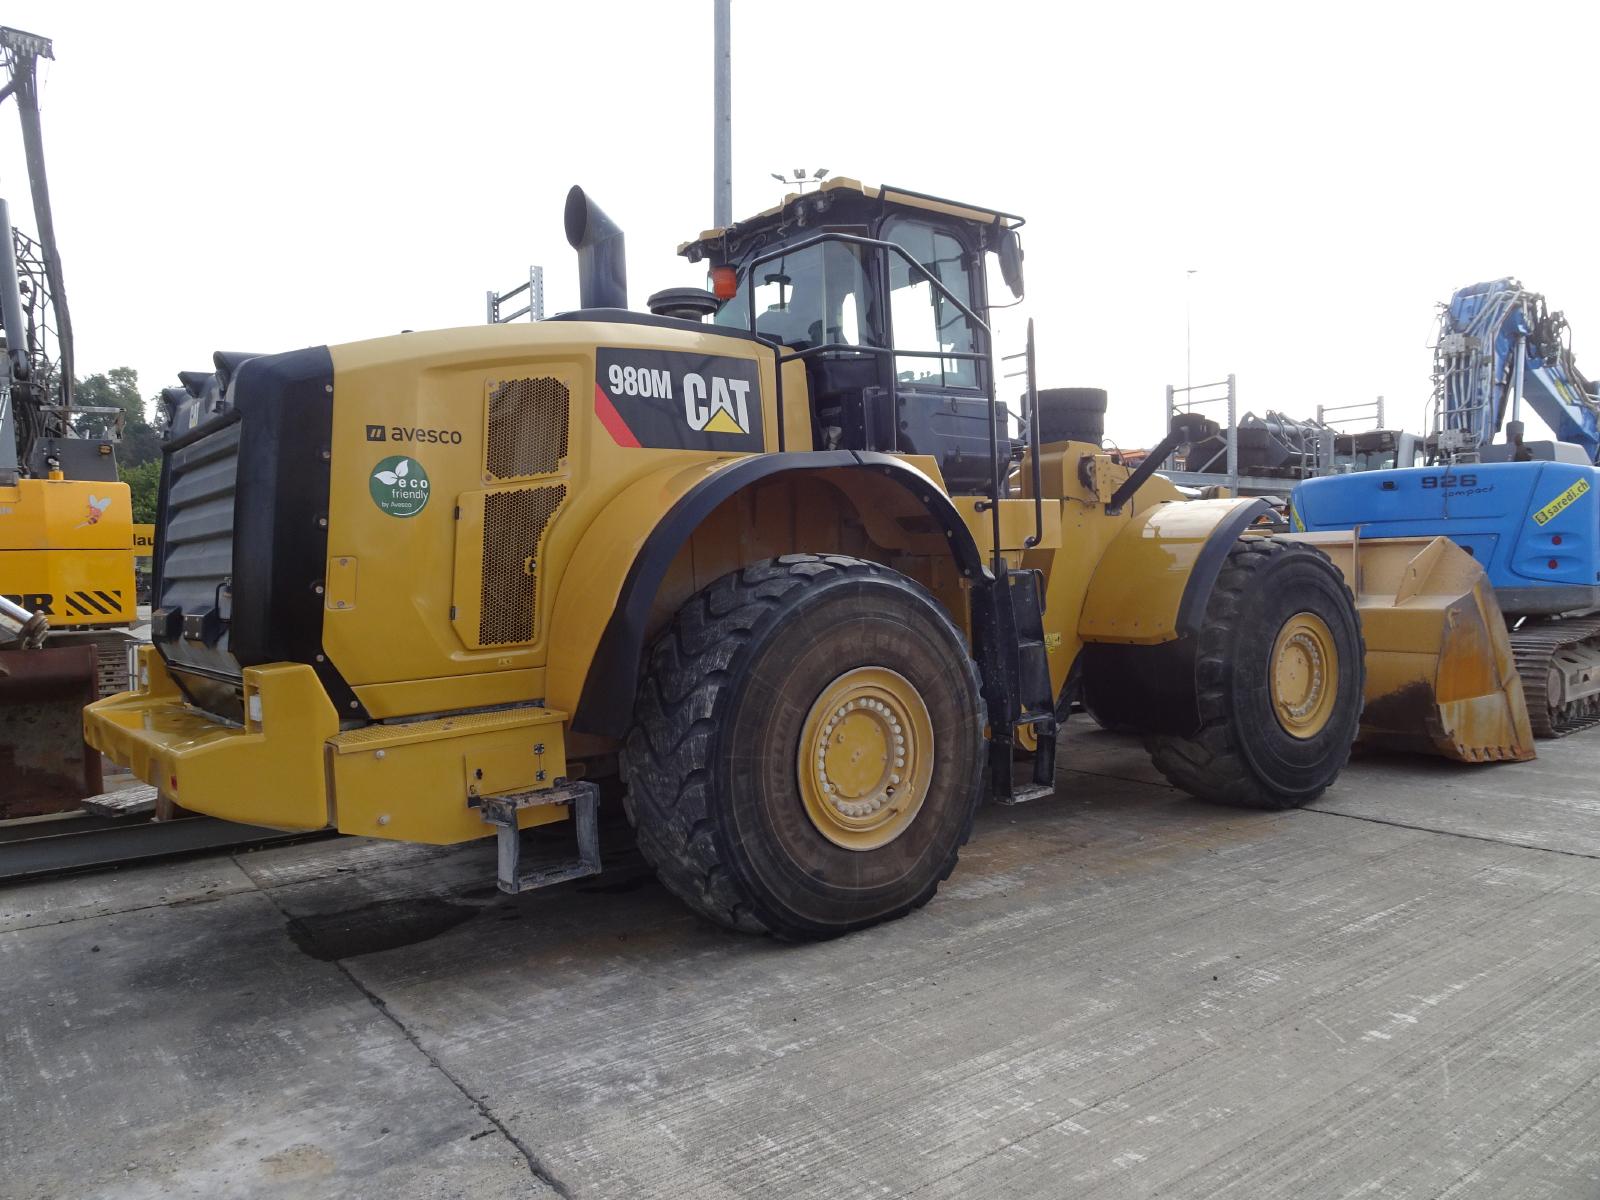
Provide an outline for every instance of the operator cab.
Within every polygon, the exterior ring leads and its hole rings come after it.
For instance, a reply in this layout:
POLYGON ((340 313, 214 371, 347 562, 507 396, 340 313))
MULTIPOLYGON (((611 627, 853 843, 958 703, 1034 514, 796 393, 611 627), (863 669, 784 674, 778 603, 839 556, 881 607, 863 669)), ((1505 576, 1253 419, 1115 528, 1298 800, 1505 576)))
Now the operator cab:
POLYGON ((709 231, 679 249, 692 262, 708 262, 713 291, 721 302, 712 319, 717 326, 750 330, 806 364, 815 448, 933 455, 952 493, 981 493, 992 487, 991 421, 997 429, 1002 463, 1021 451, 1010 442, 1008 412, 996 398, 985 255, 997 254, 1008 287, 1021 298, 1021 217, 890 187, 872 188, 842 177, 728 228, 709 231))
POLYGON ((1421 464, 1424 449, 1422 438, 1400 430, 1375 429, 1336 434, 1334 441, 1333 469, 1336 474, 1413 467, 1421 464))

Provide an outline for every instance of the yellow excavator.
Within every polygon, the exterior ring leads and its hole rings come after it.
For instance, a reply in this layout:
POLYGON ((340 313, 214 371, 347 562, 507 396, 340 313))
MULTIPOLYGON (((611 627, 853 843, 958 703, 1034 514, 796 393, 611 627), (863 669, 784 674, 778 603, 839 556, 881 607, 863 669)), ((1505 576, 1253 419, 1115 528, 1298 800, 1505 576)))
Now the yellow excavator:
POLYGON ((87 701, 127 687, 127 641, 136 615, 130 491, 118 478, 114 446, 122 414, 117 409, 76 405, 73 396, 73 339, 45 174, 36 81, 38 59, 54 57, 49 39, 0 26, 0 54, 9 75, 0 99, 14 98, 19 112, 39 240, 12 228, 8 204, 0 199, 0 323, 4 332, 4 362, 0 366, 0 819, 59 811, 100 790, 101 760, 82 739, 80 710, 87 701), (101 427, 101 433, 86 433, 85 422, 101 427))
POLYGON ((1024 285, 1019 216, 911 191, 836 179, 752 218, 700 234, 679 251, 708 269, 710 289, 673 288, 629 309, 621 230, 578 187, 567 197, 565 231, 579 255, 582 308, 531 325, 452 329, 258 356, 223 353, 170 396, 154 569, 153 645, 141 653, 135 690, 88 708, 87 737, 182 808, 254 824, 444 844, 497 835, 500 887, 514 892, 598 871, 597 804, 615 792, 662 881, 694 910, 727 927, 800 939, 833 936, 921 906, 953 869, 982 797, 1013 804, 1054 792, 1058 724, 1076 704, 1145 737, 1157 766, 1178 786, 1206 800, 1275 810, 1311 802, 1336 778, 1359 733, 1472 761, 1528 757, 1532 739, 1503 627, 1476 563, 1444 539, 1363 540, 1352 534, 1289 535, 1259 499, 1186 500, 1154 471, 1175 445, 1205 435, 1209 422, 1186 415, 1136 470, 1102 447, 1103 396, 1035 386, 1031 328, 1020 422, 1000 395, 990 322, 990 274, 1020 299, 1024 285), (573 828, 573 852, 558 864, 524 865, 519 830, 564 820, 573 828))

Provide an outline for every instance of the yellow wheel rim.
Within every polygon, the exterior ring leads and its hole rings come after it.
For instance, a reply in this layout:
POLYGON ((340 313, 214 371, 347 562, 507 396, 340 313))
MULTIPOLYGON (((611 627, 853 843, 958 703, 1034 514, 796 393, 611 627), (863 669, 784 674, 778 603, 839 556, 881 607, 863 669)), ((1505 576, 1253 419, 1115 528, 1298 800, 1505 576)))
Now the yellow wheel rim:
POLYGON ((1330 628, 1322 618, 1310 612, 1301 612, 1290 617, 1279 630, 1273 648, 1270 663, 1270 693, 1274 713, 1281 727, 1294 738, 1307 739, 1314 737, 1326 726, 1332 714, 1337 695, 1338 655, 1330 628))
POLYGON ((800 791, 808 817, 823 836, 842 848, 860 851, 874 850, 890 843, 910 825, 926 798, 932 775, 935 748, 930 714, 913 684, 888 668, 864 667, 845 672, 826 687, 813 703, 801 731, 797 766, 800 791))
POLYGON ((1017 726, 1015 735, 1018 744, 1026 751, 1032 753, 1038 750, 1038 738, 1034 725, 1017 726))

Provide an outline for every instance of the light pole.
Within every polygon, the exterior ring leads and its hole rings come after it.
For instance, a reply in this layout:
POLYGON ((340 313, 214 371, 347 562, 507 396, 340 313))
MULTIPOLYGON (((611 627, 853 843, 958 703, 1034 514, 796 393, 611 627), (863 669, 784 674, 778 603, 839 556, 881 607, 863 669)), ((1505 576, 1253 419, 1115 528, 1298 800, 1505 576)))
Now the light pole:
POLYGON ((731 90, 731 0, 714 0, 714 120, 713 139, 714 207, 713 228, 725 228, 732 224, 731 90))
POLYGON ((1192 308, 1191 304, 1192 284, 1192 277, 1197 273, 1197 269, 1191 268, 1186 270, 1185 291, 1186 360, 1186 398, 1192 395, 1192 308))

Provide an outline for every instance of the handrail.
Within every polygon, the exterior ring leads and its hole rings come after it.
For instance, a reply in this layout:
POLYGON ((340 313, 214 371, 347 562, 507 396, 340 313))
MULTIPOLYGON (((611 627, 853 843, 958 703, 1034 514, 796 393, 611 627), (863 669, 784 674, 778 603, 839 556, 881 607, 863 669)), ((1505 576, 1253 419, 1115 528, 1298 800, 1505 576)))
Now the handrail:
MULTIPOLYGON (((985 361, 989 356, 979 352, 947 351, 910 351, 897 348, 862 344, 838 343, 827 343, 798 350, 779 342, 778 347, 789 352, 784 357, 785 362, 805 359, 827 353, 856 353, 900 357, 915 357, 985 361)), ((757 334, 758 338, 767 341, 765 335, 757 334)))
POLYGON ((1031 463, 1031 482, 1035 507, 1036 533, 1024 540, 1024 551, 1040 544, 1043 536, 1043 521, 1041 443, 1036 376, 1036 365, 1034 323, 1031 316, 1027 323, 1026 346, 1027 411, 1029 430, 1029 444, 1031 463))

